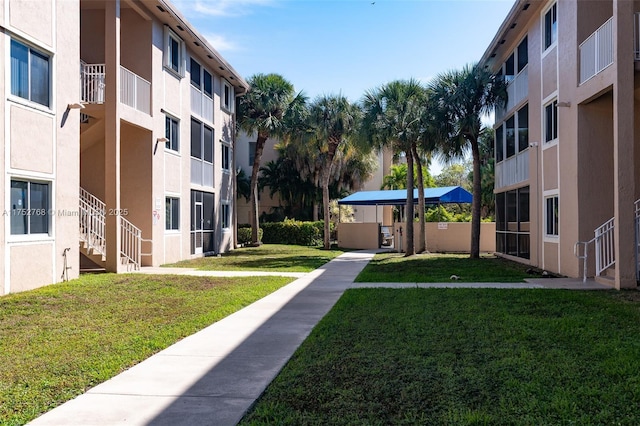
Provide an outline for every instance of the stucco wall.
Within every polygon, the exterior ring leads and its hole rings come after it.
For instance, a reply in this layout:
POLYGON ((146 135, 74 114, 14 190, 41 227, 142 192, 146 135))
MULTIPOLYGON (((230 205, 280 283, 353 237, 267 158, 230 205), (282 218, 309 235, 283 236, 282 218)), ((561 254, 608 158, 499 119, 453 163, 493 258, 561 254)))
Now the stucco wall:
MULTIPOLYGON (((428 222, 426 228, 427 251, 436 252, 469 252, 471 237, 471 222, 460 222, 434 223, 428 222)), ((339 223, 338 228, 338 245, 343 248, 374 249, 379 248, 379 225, 375 223, 339 223)), ((481 227, 481 236, 480 251, 485 252, 495 252, 495 222, 482 222, 481 227)), ((405 233, 406 223, 394 223, 393 228, 394 243, 393 248, 397 251, 400 247, 400 227, 405 233)), ((417 241, 419 227, 415 223, 414 230, 414 241, 417 241)), ((402 238, 402 250, 406 249, 406 232, 402 238)))
POLYGON ((338 241, 338 246, 342 248, 359 249, 377 249, 379 246, 379 223, 339 223, 337 231, 338 241))

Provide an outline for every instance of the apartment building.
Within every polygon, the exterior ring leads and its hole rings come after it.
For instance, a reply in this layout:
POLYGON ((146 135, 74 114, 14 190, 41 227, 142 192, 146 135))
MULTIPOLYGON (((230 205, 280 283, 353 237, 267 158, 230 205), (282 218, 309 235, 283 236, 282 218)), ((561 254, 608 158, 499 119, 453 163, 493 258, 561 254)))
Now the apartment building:
POLYGON ((49 1, 37 2, 0 0, 0 51, 5 63, 0 70, 2 144, 0 170, 3 179, 0 185, 0 196, 3 201, 3 225, 0 229, 0 276, 3 282, 0 286, 0 295, 25 290, 61 280, 62 275, 67 272, 71 278, 78 275, 78 232, 79 132, 79 113, 72 107, 79 102, 78 65, 80 42, 78 34, 80 16, 79 3, 70 1, 49 1), (64 266, 73 266, 68 271, 64 266))
POLYGON ((6 214, 0 250, 4 252, 4 293, 19 291, 77 277, 82 259, 114 272, 136 269, 143 265, 156 265, 228 250, 234 246, 234 98, 248 91, 248 85, 167 0, 49 0, 37 1, 4 0, 0 9, 6 61, 4 133, 5 200, 6 214))
POLYGON ((505 76, 508 82, 508 105, 496 110, 496 166, 495 187, 497 219, 496 236, 497 251, 508 257, 556 273, 571 277, 593 277, 618 289, 636 287, 638 270, 638 199, 640 195, 640 150, 637 145, 640 105, 637 100, 640 52, 638 41, 640 2, 625 0, 582 1, 568 0, 541 1, 517 0, 480 61, 493 72, 505 76))

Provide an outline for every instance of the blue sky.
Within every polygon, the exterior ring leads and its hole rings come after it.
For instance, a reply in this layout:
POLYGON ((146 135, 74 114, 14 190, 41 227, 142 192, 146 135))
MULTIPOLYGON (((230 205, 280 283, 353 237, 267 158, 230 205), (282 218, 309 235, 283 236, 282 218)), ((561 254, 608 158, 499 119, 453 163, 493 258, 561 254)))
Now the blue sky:
POLYGON ((414 78, 427 82, 443 71, 460 68, 466 64, 479 60, 512 6, 515 0, 376 0, 372 5, 373 0, 171 0, 187 18, 245 79, 256 73, 279 73, 295 85, 296 90, 302 90, 312 99, 319 95, 342 93, 353 101, 359 100, 365 92, 392 80, 414 78))

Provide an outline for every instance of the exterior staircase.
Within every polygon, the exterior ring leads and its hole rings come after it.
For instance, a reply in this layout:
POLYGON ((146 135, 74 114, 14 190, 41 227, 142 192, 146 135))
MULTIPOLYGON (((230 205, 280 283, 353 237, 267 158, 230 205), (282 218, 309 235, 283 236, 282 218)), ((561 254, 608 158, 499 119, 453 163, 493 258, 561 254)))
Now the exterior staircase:
MULTIPOLYGON (((97 265, 106 269, 107 254, 106 249, 106 208, 105 203, 84 189, 80 187, 80 209, 79 213, 80 219, 79 223, 80 229, 80 252, 97 265)), ((140 270, 142 253, 141 249, 143 240, 141 230, 119 215, 121 234, 120 260, 127 270, 140 270)))

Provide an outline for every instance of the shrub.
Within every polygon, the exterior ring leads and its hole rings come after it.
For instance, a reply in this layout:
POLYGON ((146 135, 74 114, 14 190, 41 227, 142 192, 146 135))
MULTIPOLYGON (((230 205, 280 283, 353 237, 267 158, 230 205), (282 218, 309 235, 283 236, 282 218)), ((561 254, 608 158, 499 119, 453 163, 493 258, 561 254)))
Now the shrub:
POLYGON ((323 236, 323 222, 304 222, 286 218, 283 222, 264 223, 262 227, 264 231, 262 242, 272 244, 286 244, 312 246, 321 244, 323 236))
MULTIPOLYGON (((252 229, 250 224, 239 224, 237 228, 237 240, 238 244, 247 244, 251 243, 251 237, 252 229)), ((259 228, 258 234, 260 242, 262 241, 263 233, 263 229, 259 228)))

